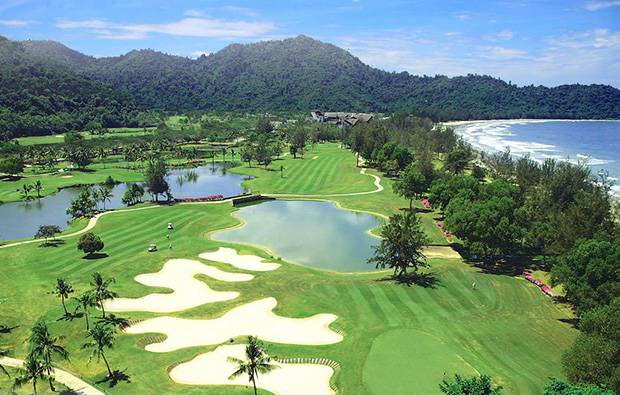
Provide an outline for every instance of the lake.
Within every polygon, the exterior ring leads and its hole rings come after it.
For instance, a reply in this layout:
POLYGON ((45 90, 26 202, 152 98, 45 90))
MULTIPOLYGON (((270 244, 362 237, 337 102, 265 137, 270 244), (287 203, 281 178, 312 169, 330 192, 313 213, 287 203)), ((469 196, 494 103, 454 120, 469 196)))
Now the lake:
POLYGON ((357 272, 374 270, 374 266, 367 264, 367 259, 374 255, 372 247, 380 243, 379 239, 368 235, 367 231, 383 224, 383 219, 367 214, 353 212, 337 208, 334 203, 309 201, 269 201, 262 203, 243 207, 234 215, 245 222, 244 226, 215 233, 211 236, 213 240, 262 246, 286 261, 321 269, 326 269, 341 272, 357 272))
POLYGON ((561 160, 568 160, 574 163, 585 160, 595 175, 602 169, 609 172, 610 179, 617 182, 612 188, 615 195, 620 195, 620 134, 620 121, 531 121, 509 120, 465 124, 455 127, 455 132, 476 148, 490 152, 497 152, 509 147, 516 158, 528 154, 535 160, 541 162, 549 158, 561 160))
MULTIPOLYGON (((0 205, 0 228, 1 240, 10 240, 26 238, 32 238, 38 230, 39 226, 43 224, 59 225, 64 231, 68 226, 71 216, 65 213, 70 203, 80 193, 80 188, 65 188, 56 194, 29 202, 17 202, 0 205)), ((239 185, 248 177, 231 173, 226 170, 230 165, 225 166, 221 162, 192 169, 175 169, 169 171, 168 181, 175 198, 196 197, 219 194, 226 196, 233 196, 244 192, 244 188, 239 185)), ((111 202, 106 202, 106 209, 125 207, 121 200, 126 190, 126 183, 113 186, 111 202)), ((145 196, 150 199, 150 194, 145 196)))

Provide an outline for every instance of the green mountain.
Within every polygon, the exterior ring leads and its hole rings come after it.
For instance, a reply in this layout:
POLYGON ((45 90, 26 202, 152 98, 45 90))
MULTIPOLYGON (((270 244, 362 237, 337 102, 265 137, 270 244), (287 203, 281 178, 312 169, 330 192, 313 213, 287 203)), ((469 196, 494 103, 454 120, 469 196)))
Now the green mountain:
POLYGON ((29 54, 43 61, 67 68, 95 81, 106 83, 131 95, 142 104, 150 108, 175 111, 191 109, 265 111, 322 109, 336 111, 390 112, 407 111, 441 120, 456 119, 523 118, 586 118, 591 119, 620 118, 620 90, 604 85, 566 85, 550 88, 539 86, 519 87, 488 76, 471 75, 451 78, 445 76, 423 77, 403 73, 390 73, 368 66, 341 48, 303 36, 289 39, 268 41, 245 45, 233 44, 214 54, 193 59, 169 55, 150 50, 132 51, 123 56, 96 59, 80 54, 54 42, 27 41, 23 43, 29 54))
MULTIPOLYGON (((92 120, 99 122, 105 127, 114 127, 128 125, 137 125, 141 123, 140 105, 128 94, 120 92, 108 85, 90 80, 71 71, 68 67, 55 64, 30 54, 22 43, 10 41, 0 35, 0 134, 4 135, 8 131, 14 136, 38 135, 63 132, 74 129, 79 129, 92 120)), ((57 48, 56 54, 67 47, 49 41, 45 48, 57 48)), ((76 69, 81 67, 76 59, 71 58, 76 69)), ((64 58, 69 59, 71 54, 67 53, 64 58)))

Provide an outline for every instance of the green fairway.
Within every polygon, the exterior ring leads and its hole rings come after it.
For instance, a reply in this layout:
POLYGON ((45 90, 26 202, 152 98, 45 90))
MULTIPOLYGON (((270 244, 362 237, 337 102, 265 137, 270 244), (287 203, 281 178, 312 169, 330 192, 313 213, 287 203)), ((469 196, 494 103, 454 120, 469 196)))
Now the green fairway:
POLYGON ((361 169, 355 166, 355 156, 348 151, 341 148, 336 144, 325 143, 316 145, 314 150, 308 149, 303 158, 299 157, 295 159, 289 154, 273 162, 266 171, 264 167, 253 164, 251 169, 247 165, 231 170, 258 177, 252 180, 247 181, 244 185, 256 192, 267 193, 308 194, 333 194, 371 191, 375 189, 372 178, 366 175, 359 174, 361 169), (280 170, 281 166, 285 167, 281 174, 280 170))
MULTIPOLYGON (((337 314, 338 318, 330 327, 345 334, 343 341, 332 345, 309 346, 274 343, 269 352, 282 358, 330 358, 342 367, 332 380, 342 394, 363 394, 436 393, 443 374, 478 372, 488 374, 510 394, 538 394, 551 376, 561 377, 561 355, 572 343, 577 331, 559 320, 569 318, 535 287, 521 278, 487 274, 456 259, 429 259, 436 285, 427 287, 384 281, 388 272, 375 272, 369 264, 369 273, 341 274, 317 270, 286 262, 272 272, 255 272, 253 281, 238 283, 221 282, 202 275, 196 276, 215 291, 239 291, 240 297, 227 301, 202 305, 182 312, 164 314, 141 312, 123 313, 117 315, 137 320, 166 316, 199 319, 216 318, 235 307, 268 297, 274 297, 279 302, 274 312, 281 316, 303 318, 319 313, 337 314), (477 290, 470 289, 475 280, 477 290)), ((0 249, 0 323, 18 328, 0 338, 2 343, 12 348, 12 357, 24 358, 29 329, 41 315, 46 319, 53 334, 65 334, 64 343, 71 354, 70 361, 59 361, 60 366, 94 383, 105 378, 105 365, 88 361, 88 351, 80 349, 85 337, 85 318, 62 319, 61 301, 48 293, 56 278, 65 277, 74 284, 78 294, 87 289, 91 274, 97 270, 118 280, 111 287, 123 297, 139 297, 154 292, 171 292, 167 289, 147 287, 133 280, 138 274, 158 272, 170 258, 198 259, 200 253, 226 246, 268 258, 268 252, 257 247, 237 246, 209 240, 208 233, 240 224, 231 214, 236 211, 229 202, 211 204, 180 204, 139 211, 118 212, 101 217, 93 231, 105 242, 105 258, 87 259, 75 248, 78 236, 70 237, 57 247, 40 248, 37 243, 0 249), (146 248, 152 243, 158 244, 160 251, 150 254, 146 248), (168 222, 174 222, 175 230, 165 229, 168 222), (166 248, 171 242, 174 250, 166 248)), ((286 177, 298 166, 299 178, 287 178, 279 183, 280 172, 242 166, 233 171, 260 177, 246 182, 254 190, 320 194, 370 191, 375 189, 372 177, 359 173, 353 154, 332 144, 322 144, 303 160, 286 157, 270 166, 275 169, 284 164, 286 177), (304 182, 306 172, 314 181, 304 182)), ((121 381, 112 389, 104 382, 97 384, 116 394, 157 393, 205 393, 205 387, 176 384, 166 374, 172 366, 214 349, 218 345, 186 348, 166 353, 153 353, 143 350, 147 343, 162 340, 162 334, 136 335, 118 333, 116 347, 106 353, 113 369, 125 370, 132 382, 121 381)), ((383 191, 371 194, 326 198, 345 208, 389 216, 408 206, 408 202, 392 193, 390 180, 373 171, 368 172, 382 178, 383 191)), ((446 244, 445 238, 434 223, 436 212, 422 212, 423 224, 434 242, 446 244)), ((208 387, 208 394, 235 394, 249 390, 238 387, 208 387)), ((208 262, 225 272, 244 272, 224 263, 208 262)), ((67 303, 70 311, 76 307, 72 297, 67 303)), ((28 393, 27 386, 18 393, 28 393)))
MULTIPOLYGON (((365 371, 366 359, 376 338, 379 344, 385 343, 380 336, 396 329, 412 329, 431 333, 458 357, 445 357, 455 363, 494 375, 514 395, 538 392, 549 376, 560 376, 560 355, 571 343, 576 331, 557 320, 565 317, 542 293, 521 279, 483 274, 457 260, 430 259, 439 284, 436 289, 394 284, 380 280, 385 274, 340 275, 287 264, 272 272, 256 273, 256 279, 246 283, 223 283, 204 276, 199 277, 215 290, 238 290, 242 296, 230 301, 200 306, 183 312, 166 315, 190 318, 216 317, 236 306, 269 296, 278 299, 277 314, 294 317, 305 317, 318 313, 334 313, 340 318, 331 326, 347 334, 342 342, 326 346, 302 346, 274 344, 271 352, 281 357, 321 357, 336 360, 343 368, 334 381, 343 393, 370 393, 374 392, 365 371), (477 291, 471 291, 470 283, 477 282, 477 291)), ((78 317, 71 321, 55 321, 63 315, 59 300, 47 294, 54 279, 64 275, 77 286, 78 293, 86 289, 92 272, 98 270, 117 279, 114 289, 123 297, 137 297, 153 292, 167 292, 138 284, 133 277, 139 274, 158 271, 169 258, 197 259, 198 254, 222 244, 203 239, 204 232, 234 225, 238 222, 228 214, 233 210, 229 203, 181 205, 108 215, 101 218, 94 231, 107 243, 104 251, 109 257, 86 261, 75 248, 76 237, 67 239, 65 244, 55 248, 38 248, 36 244, 14 247, 0 251, 3 264, 0 268, 0 313, 5 324, 20 328, 2 339, 14 349, 13 356, 24 357, 26 350, 24 342, 30 327, 41 314, 47 319, 53 333, 65 333, 72 360, 59 362, 66 369, 78 372, 94 382, 104 377, 105 366, 87 362, 88 352, 79 350, 84 338, 84 320, 78 317), (148 254, 146 248, 151 242, 166 247, 168 232, 175 249, 148 254), (166 222, 173 222, 176 228, 170 233, 165 226, 166 222)), ((203 391, 198 387, 175 384, 166 375, 167 367, 216 347, 197 347, 159 354, 143 351, 145 336, 118 334, 118 346, 108 353, 111 365, 131 375, 131 383, 120 382, 111 392, 116 393, 146 393, 156 390, 163 393, 191 393, 203 391)), ((156 317, 154 313, 137 312, 123 315, 133 319, 156 317)), ((212 393, 238 393, 238 389, 222 387, 212 393)), ((228 265, 213 263, 223 271, 241 272, 228 265)), ((265 256, 263 251, 244 246, 243 250, 265 256)), ((436 381, 434 377, 424 385, 431 386, 436 381)), ((69 308, 73 309, 76 302, 69 300, 69 308)))
MULTIPOLYGON (((108 133, 103 136, 94 135, 87 132, 81 132, 85 139, 99 139, 104 140, 119 137, 142 136, 150 134, 156 129, 151 127, 147 128, 122 128, 110 128, 108 133)), ((22 137, 15 139, 23 146, 27 146, 41 144, 49 144, 64 143, 64 134, 58 134, 56 135, 22 137)))
POLYGON ((428 333, 407 329, 398 329, 381 334, 373 343, 364 368, 364 384, 369 391, 374 394, 386 394, 396 395, 436 393, 440 382, 445 378, 451 377, 455 374, 466 375, 472 375, 478 373, 439 339, 428 333))

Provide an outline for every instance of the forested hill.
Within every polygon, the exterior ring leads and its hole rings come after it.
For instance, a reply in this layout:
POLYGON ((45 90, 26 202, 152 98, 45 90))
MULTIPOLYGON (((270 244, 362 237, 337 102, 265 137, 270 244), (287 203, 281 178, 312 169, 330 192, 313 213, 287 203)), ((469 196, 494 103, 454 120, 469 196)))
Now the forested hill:
POLYGON ((370 67, 341 48, 302 35, 291 39, 268 41, 245 45, 233 44, 212 55, 193 59, 169 55, 150 50, 133 51, 123 56, 97 59, 80 54, 54 42, 27 41, 23 43, 31 55, 70 69, 94 80, 107 83, 130 94, 141 103, 153 109, 178 110, 202 109, 264 111, 295 110, 306 111, 318 108, 329 110, 379 112, 407 111, 441 120, 456 119, 519 118, 620 118, 620 90, 604 85, 567 85, 551 88, 530 86, 518 87, 492 77, 473 75, 451 78, 443 76, 427 77, 413 76, 407 73, 390 73, 370 67))
POLYGON ((74 129, 79 129, 90 121, 100 122, 104 127, 135 125, 140 123, 139 105, 129 94, 123 93, 107 85, 87 79, 68 70, 67 68, 53 65, 29 54, 21 43, 10 41, 0 35, 0 133, 4 139, 8 131, 14 136, 37 135, 63 132, 74 129))

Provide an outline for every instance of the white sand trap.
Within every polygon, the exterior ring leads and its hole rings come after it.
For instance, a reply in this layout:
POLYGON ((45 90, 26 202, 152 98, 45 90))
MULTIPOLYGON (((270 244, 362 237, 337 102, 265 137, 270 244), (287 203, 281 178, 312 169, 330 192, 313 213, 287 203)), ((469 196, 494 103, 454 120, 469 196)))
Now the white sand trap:
POLYGON ((264 261, 263 258, 253 255, 239 255, 235 249, 220 247, 217 251, 204 253, 199 255, 200 258, 213 261, 223 262, 244 270, 253 271, 269 271, 274 270, 280 267, 280 264, 264 261))
MULTIPOLYGON (((177 383, 197 385, 228 385, 251 386, 247 375, 243 375, 233 380, 227 379, 236 369, 236 365, 227 361, 228 356, 245 360, 245 345, 228 345, 219 347, 212 352, 200 355, 189 362, 181 364, 171 370, 170 377, 177 383)), ((287 364, 271 362, 280 367, 267 374, 258 375, 257 387, 261 388, 279 395, 308 395, 335 394, 328 384, 333 373, 333 369, 326 365, 310 364, 287 364)))
POLYGON ((218 318, 209 320, 192 320, 170 317, 159 317, 143 321, 129 327, 125 331, 132 334, 143 333, 164 333, 167 337, 163 342, 150 344, 145 347, 146 351, 157 352, 168 352, 188 347, 220 344, 232 337, 253 335, 265 341, 280 343, 307 345, 320 345, 338 343, 344 337, 328 328, 329 324, 337 319, 337 315, 329 314, 318 314, 304 319, 282 317, 274 314, 272 310, 277 306, 276 298, 271 297, 243 305, 235 308, 218 318))
POLYGON ((156 273, 142 274, 135 277, 136 281, 148 286, 171 288, 174 293, 167 294, 153 293, 140 298, 120 298, 105 302, 105 309, 113 312, 132 311, 165 312, 177 312, 205 304, 233 299, 239 296, 239 292, 221 292, 210 289, 205 283, 194 278, 198 274, 203 274, 221 281, 232 282, 249 281, 255 276, 249 274, 225 272, 197 261, 184 259, 174 259, 168 261, 160 271, 156 273))
POLYGON ((70 175, 65 175, 63 176, 59 177, 61 178, 71 178, 74 176, 70 175))

